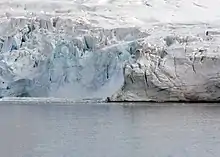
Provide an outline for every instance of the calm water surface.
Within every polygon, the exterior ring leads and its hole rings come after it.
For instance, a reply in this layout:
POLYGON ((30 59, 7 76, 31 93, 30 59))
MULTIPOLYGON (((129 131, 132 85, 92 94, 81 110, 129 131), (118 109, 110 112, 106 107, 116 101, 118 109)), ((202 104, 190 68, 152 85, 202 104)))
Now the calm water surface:
POLYGON ((0 104, 0 156, 3 157, 220 157, 220 107, 194 106, 195 107, 183 106, 166 106, 162 107, 138 106, 126 106, 110 104, 75 104, 63 105, 55 104, 33 105, 0 104))

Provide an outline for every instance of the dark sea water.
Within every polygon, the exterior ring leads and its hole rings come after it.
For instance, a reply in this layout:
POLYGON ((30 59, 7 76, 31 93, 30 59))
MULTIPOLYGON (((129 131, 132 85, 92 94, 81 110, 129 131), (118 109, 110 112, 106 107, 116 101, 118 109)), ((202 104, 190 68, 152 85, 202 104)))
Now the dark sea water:
POLYGON ((48 103, 40 104, 11 104, 2 102, 0 105, 0 156, 3 157, 220 157, 220 106, 206 106, 202 104, 182 106, 182 105, 150 106, 144 104, 140 105, 102 104, 85 104, 81 103, 77 104, 48 103))

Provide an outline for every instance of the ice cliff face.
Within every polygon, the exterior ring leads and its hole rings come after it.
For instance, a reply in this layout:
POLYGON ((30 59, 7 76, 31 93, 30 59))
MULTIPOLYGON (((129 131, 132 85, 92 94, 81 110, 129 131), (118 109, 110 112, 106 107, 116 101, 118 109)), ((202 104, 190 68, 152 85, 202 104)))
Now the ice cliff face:
POLYGON ((113 101, 190 101, 220 101, 220 71, 219 36, 219 31, 215 30, 204 32, 197 32, 193 26, 189 28, 197 35, 180 36, 176 35, 167 36, 160 38, 148 38, 141 44, 141 48, 136 55, 136 62, 132 64, 126 64, 124 67, 124 83, 121 89, 110 98, 113 101))
POLYGON ((220 71, 219 48, 219 31, 212 28, 206 32, 208 26, 204 25, 175 25, 168 24, 163 26, 159 25, 152 26, 152 28, 145 30, 135 27, 105 29, 80 21, 61 18, 54 18, 46 17, 24 18, 9 18, 0 24, 0 97, 18 97, 22 96, 37 97, 65 97, 77 99, 92 98, 104 98, 108 97, 112 101, 180 101, 219 100, 219 75, 220 71))
POLYGON ((127 60, 132 60, 131 57, 139 46, 139 41, 148 35, 135 28, 131 28, 103 29, 90 26, 82 22, 76 22, 68 19, 54 18, 34 18, 30 19, 24 18, 12 18, 1 23, 0 28, 0 51, 1 49, 0 62, 1 71, 0 80, 0 97, 11 96, 53 97, 69 97, 78 99, 85 98, 101 98, 109 96, 119 89, 123 82, 122 69, 123 62, 127 60))

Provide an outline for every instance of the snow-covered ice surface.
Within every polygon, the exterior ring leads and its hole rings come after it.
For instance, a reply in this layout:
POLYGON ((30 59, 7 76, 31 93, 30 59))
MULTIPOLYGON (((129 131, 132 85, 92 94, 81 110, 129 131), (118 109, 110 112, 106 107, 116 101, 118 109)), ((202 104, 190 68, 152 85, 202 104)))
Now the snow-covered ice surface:
POLYGON ((218 82, 220 61, 219 60, 219 20, 220 13, 219 9, 220 1, 212 0, 100 0, 65 0, 61 1, 55 0, 12 0, 8 1, 2 0, 0 4, 0 51, 0 97, 9 97, 25 96, 36 97, 63 97, 76 99, 112 97, 109 99, 118 101, 129 100, 152 100, 156 101, 177 100, 219 100, 219 92, 218 82))

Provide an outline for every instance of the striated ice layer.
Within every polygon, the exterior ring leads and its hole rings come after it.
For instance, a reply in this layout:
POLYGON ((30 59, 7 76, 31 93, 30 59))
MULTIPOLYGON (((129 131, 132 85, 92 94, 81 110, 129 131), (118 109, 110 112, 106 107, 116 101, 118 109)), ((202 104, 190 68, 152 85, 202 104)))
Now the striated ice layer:
MULTIPOLYGON (((161 33, 161 37, 154 36, 150 36, 140 45, 141 49, 136 54, 136 61, 131 64, 129 63, 124 66, 124 83, 120 90, 118 91, 109 98, 110 101, 155 101, 159 102, 174 101, 220 101, 220 53, 219 48, 220 38, 220 34, 218 29, 211 28, 205 32, 201 25, 196 25, 194 26, 188 26, 184 28, 178 28, 169 36, 165 36, 161 33), (177 35, 177 32, 183 36, 177 35), (181 29, 185 30, 185 34, 181 29)), ((161 32, 159 29, 158 32, 161 32)))
POLYGON ((139 47, 139 42, 149 34, 140 31, 136 28, 128 28, 104 29, 90 26, 82 22, 73 21, 69 19, 53 18, 11 18, 5 21, 0 24, 0 97, 16 97, 20 96, 31 97, 68 97, 77 99, 90 98, 103 98, 111 95, 120 88, 124 81, 122 69, 124 61, 132 61, 132 56, 139 47))

